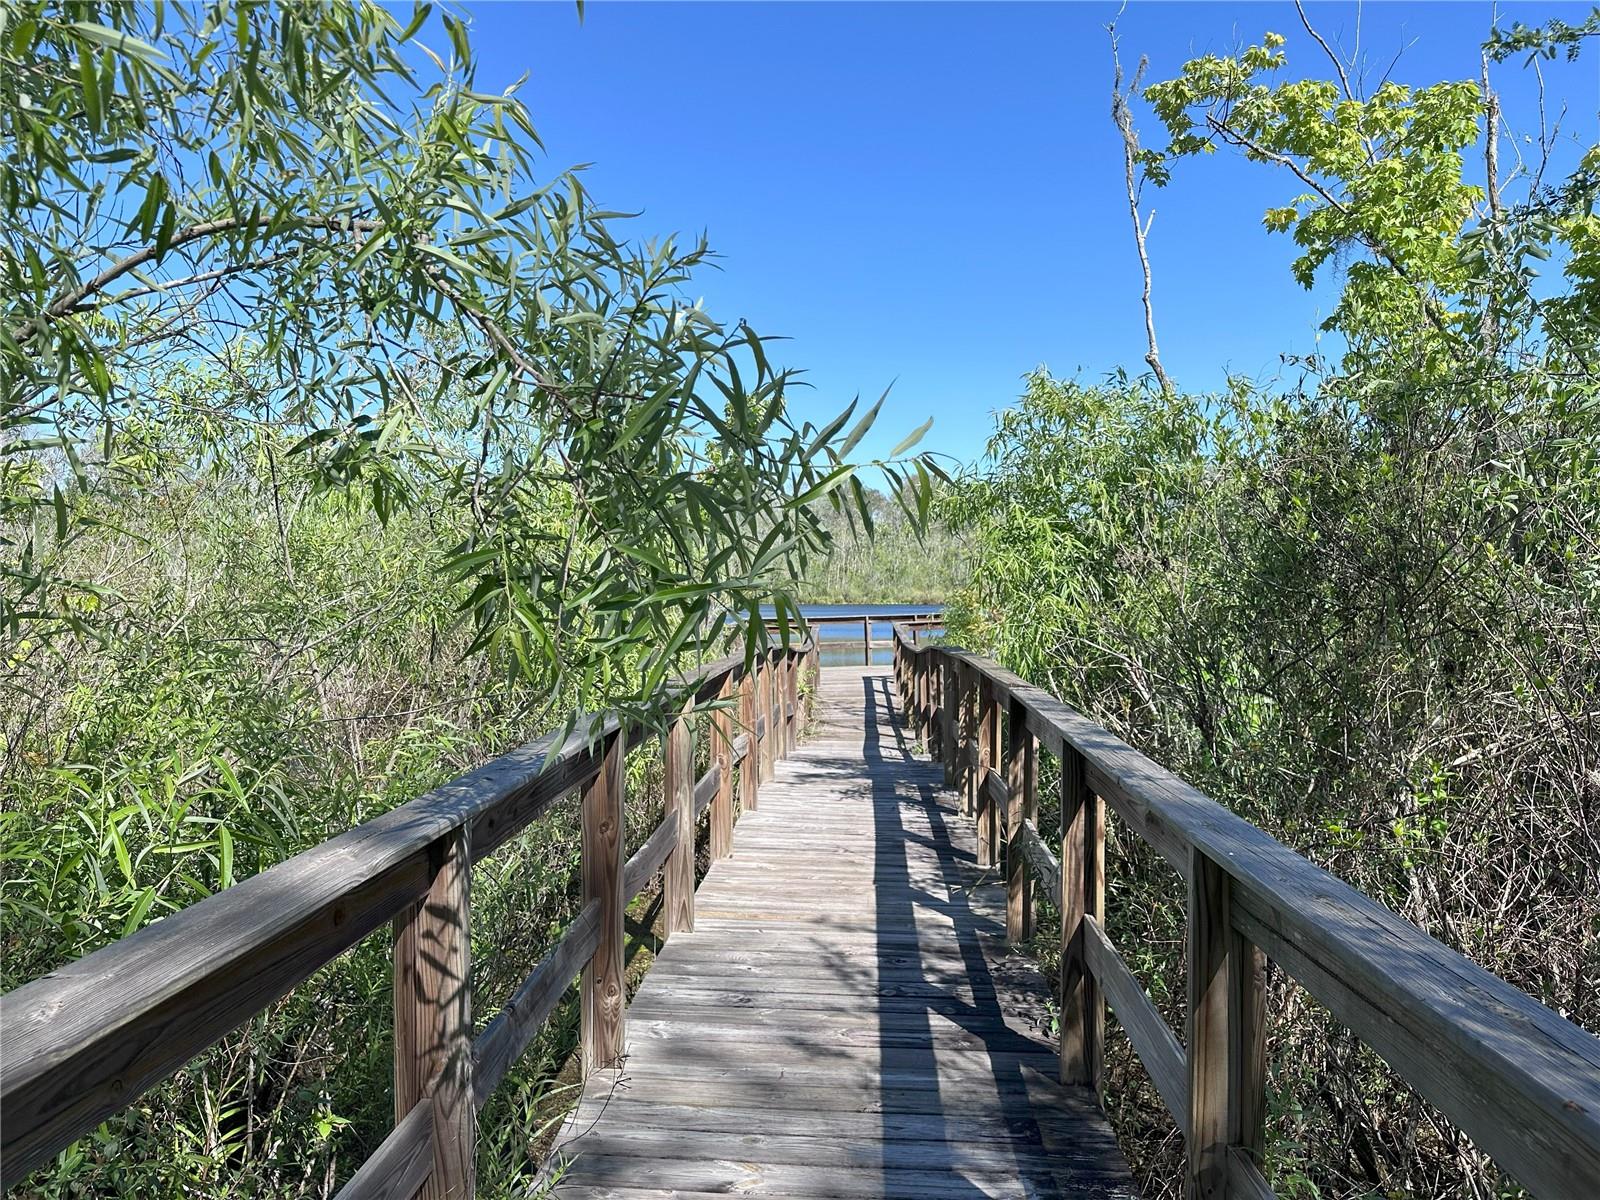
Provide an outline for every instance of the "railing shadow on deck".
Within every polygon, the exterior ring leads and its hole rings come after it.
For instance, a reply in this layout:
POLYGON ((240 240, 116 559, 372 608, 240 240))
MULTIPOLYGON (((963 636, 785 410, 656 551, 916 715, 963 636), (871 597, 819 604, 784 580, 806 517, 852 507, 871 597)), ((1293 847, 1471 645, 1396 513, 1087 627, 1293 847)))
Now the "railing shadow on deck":
MULTIPOLYGON (((1009 1174, 1029 1195, 1090 1194, 1098 1173, 1113 1161, 1120 1171, 1120 1154, 1108 1132, 1096 1142, 1087 1123, 1075 1123, 1070 1147, 1048 1137, 1040 1115, 1055 1109, 1093 1109, 1097 1102, 1087 1088, 1075 1093, 1056 1084, 1057 1053, 1048 1040, 1016 1030, 1007 1005, 1032 991, 1043 1005, 1044 983, 1035 970, 1003 989, 994 975, 985 942, 1006 955, 1004 919, 983 914, 977 906, 1001 880, 993 867, 979 867, 976 853, 961 848, 953 823, 957 816, 932 782, 898 780, 870 771, 878 855, 876 877, 880 996, 878 1011, 880 1032, 900 1024, 882 981, 885 965, 908 958, 929 986, 930 1000, 921 1008, 923 1043, 911 1069, 915 1080, 939 1098, 934 1114, 952 1135, 938 1140, 945 1145, 971 1143, 959 1125, 973 1098, 958 1091, 946 1096, 935 1027, 937 1017, 970 1034, 982 1054, 1009 1137, 990 1140, 990 1146, 1009 1156, 1009 1174), (949 963, 925 960, 918 907, 951 921, 969 1001, 939 1004, 931 996, 951 980, 949 963), (904 851, 913 842, 931 849, 946 898, 937 895, 911 878, 912 857, 904 851), (908 827, 904 819, 908 809, 928 821, 927 836, 908 827), (911 933, 910 953, 883 935, 886 930, 911 933), (891 868, 883 852, 899 850, 891 868)), ((920 763, 894 695, 891 675, 863 677, 865 716, 862 749, 867 762, 920 763)), ((901 1114, 893 1089, 881 1092, 886 1147, 894 1116, 901 1114)), ((903 1038, 880 1036, 881 1051, 905 1050, 903 1038)), ((983 1184, 972 1183, 971 1196, 992 1195, 983 1184)), ((958 1173, 961 1166, 953 1157, 943 1165, 958 1173)), ((913 1102, 910 1111, 927 1112, 913 1102)))
POLYGON ((1031 888, 1043 887, 1061 914, 1061 1063, 1063 1080, 1100 1084, 1105 1006, 1109 1003, 1185 1137, 1188 1195, 1261 1199, 1274 1195, 1261 1173, 1265 1108, 1265 964, 1268 956, 1540 1200, 1591 1200, 1600 1194, 1600 1040, 1290 850, 1053 697, 986 658, 952 645, 925 643, 897 627, 893 672, 902 709, 978 823, 982 859, 997 862, 1003 841, 1008 889, 1008 935, 1021 942, 1031 920, 1031 888), (1175 867, 1187 883, 1188 1024, 1181 1045, 1104 932, 1104 814, 1106 805, 1175 867), (1060 758, 1062 827, 1050 846, 1038 827, 1034 763, 1040 744, 1060 758))

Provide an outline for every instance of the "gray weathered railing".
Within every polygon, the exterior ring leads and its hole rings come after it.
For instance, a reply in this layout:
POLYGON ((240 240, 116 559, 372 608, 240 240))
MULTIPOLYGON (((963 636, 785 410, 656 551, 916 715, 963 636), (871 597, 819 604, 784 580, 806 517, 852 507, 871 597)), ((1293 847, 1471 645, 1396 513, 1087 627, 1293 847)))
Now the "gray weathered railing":
MULTIPOLYGON (((825 626, 860 626, 863 634, 863 663, 872 666, 872 654, 875 649, 892 645, 892 641, 875 641, 872 636, 872 625, 886 623, 907 630, 914 642, 925 632, 943 627, 943 613, 942 608, 915 612, 849 613, 811 614, 805 618, 809 628, 817 630, 825 626)), ((778 626, 769 623, 769 632, 776 634, 778 626)), ((850 639, 840 639, 847 645, 855 644, 850 639)))
POLYGON ((117 1112, 385 923, 394 925, 394 1130, 339 1193, 343 1200, 380 1196, 467 1199, 473 1195, 476 1113, 551 1014, 580 971, 582 1055, 586 1070, 615 1064, 624 1047, 624 908, 662 870, 667 934, 693 928, 695 839, 698 819, 709 806, 709 854, 719 859, 732 848, 735 769, 743 809, 757 808, 760 784, 793 748, 802 722, 799 674, 816 668, 815 646, 809 642, 766 650, 747 671, 742 658, 722 660, 678 683, 685 704, 665 735, 665 804, 662 822, 630 859, 624 862, 623 757, 644 735, 606 718, 595 738, 552 733, 418 798, 0 998, 0 1174, 7 1189, 66 1145, 117 1112), (582 905, 578 915, 500 1013, 474 1038, 470 953, 470 868, 573 791, 581 791, 582 905), (693 719, 711 724, 710 769, 693 780, 693 719))
POLYGON ((998 864, 1004 842, 1009 936, 1017 942, 1031 935, 1033 884, 1041 885, 1061 914, 1061 1074, 1064 1082, 1099 1085, 1107 1000, 1186 1139, 1188 1190, 1194 1197, 1272 1197, 1261 1173, 1265 1082, 1265 960, 1270 957, 1519 1182, 1543 1200, 1592 1200, 1600 1195, 1600 1040, 1300 856, 1050 695, 989 660, 952 646, 917 642, 897 628, 894 669, 903 708, 977 823, 980 863, 998 864), (1188 1035, 1181 1045, 1104 932, 1104 817, 1106 804, 1187 880, 1188 1035), (1035 758, 1041 743, 1061 761, 1061 826, 1057 859, 1038 827, 1035 758))

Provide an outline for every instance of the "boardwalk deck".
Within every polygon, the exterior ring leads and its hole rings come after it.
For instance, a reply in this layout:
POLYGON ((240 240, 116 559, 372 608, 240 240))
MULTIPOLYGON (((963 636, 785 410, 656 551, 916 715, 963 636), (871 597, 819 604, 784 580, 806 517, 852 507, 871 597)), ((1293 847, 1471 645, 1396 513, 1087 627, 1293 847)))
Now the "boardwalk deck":
POLYGON ((624 1067, 592 1075, 552 1157, 557 1196, 588 1200, 714 1195, 957 1198, 1028 1196, 1121 1200, 1134 1195, 1125 1164, 1092 1094, 1056 1083, 1057 1060, 1046 1030, 1045 983, 1026 959, 1006 949, 1004 887, 998 874, 977 869, 974 832, 926 759, 914 756, 892 699, 892 680, 883 668, 839 668, 823 672, 820 729, 761 787, 759 809, 740 817, 732 857, 714 864, 698 891, 695 932, 671 937, 629 1007, 624 1067))

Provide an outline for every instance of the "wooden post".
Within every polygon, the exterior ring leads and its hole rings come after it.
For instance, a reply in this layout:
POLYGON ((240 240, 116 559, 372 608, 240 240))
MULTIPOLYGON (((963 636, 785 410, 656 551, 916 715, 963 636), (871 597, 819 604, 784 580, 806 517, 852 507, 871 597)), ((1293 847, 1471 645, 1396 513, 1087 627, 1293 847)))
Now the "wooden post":
POLYGON ((713 861, 729 855, 733 847, 734 813, 733 807, 734 763, 732 745, 735 733, 735 719, 732 707, 733 681, 729 678, 724 680, 718 696, 721 704, 712 717, 712 750, 719 768, 718 787, 712 801, 709 820, 710 855, 713 861))
POLYGON ((979 740, 979 717, 978 682, 974 671, 964 667, 960 674, 961 686, 962 741, 960 770, 963 789, 963 815, 974 819, 978 814, 980 780, 977 772, 980 759, 979 740))
POLYGON ((788 650, 780 650, 776 666, 774 680, 775 704, 779 734, 777 752, 779 760, 788 758, 792 750, 789 710, 789 690, 790 662, 788 650))
POLYGON ((1188 1031, 1189 1099, 1187 1150, 1187 1193, 1196 1200, 1219 1200, 1231 1196, 1229 1156, 1236 1148, 1258 1164, 1263 1142, 1264 1090, 1264 958, 1233 929, 1231 921, 1231 876, 1198 849, 1191 848, 1188 887, 1188 1031))
POLYGON ((1102 1072, 1105 1012, 1100 988, 1087 963, 1083 917, 1092 916, 1101 923, 1104 916, 1103 866, 1104 802, 1086 786, 1083 756, 1075 748, 1064 744, 1061 754, 1061 802, 1062 840, 1060 861, 1062 906, 1061 922, 1061 1082, 1098 1087, 1102 1072))
POLYGON ((788 750, 792 754, 797 747, 800 730, 800 720, 799 681, 800 659, 794 655, 789 655, 786 659, 786 723, 788 750))
POLYGON ((978 677, 977 782, 975 796, 977 817, 978 865, 993 866, 998 860, 999 810, 989 783, 989 772, 998 766, 998 706, 994 688, 987 676, 978 677))
POLYGON ((942 762, 943 754, 938 685, 937 661, 930 652, 921 656, 923 662, 925 731, 926 743, 930 759, 942 762))
POLYGON ((740 765, 740 806, 743 812, 756 811, 759 801, 759 748, 756 732, 755 671, 756 664, 752 663, 751 668, 741 677, 739 698, 740 714, 740 723, 746 731, 748 740, 747 753, 740 765))
POLYGON ((810 690, 807 707, 808 723, 814 710, 815 702, 820 690, 820 673, 821 669, 820 658, 820 644, 813 641, 809 657, 810 663, 809 681, 810 690))
POLYGON ((606 741, 599 771, 582 793, 582 902, 600 901, 597 947, 581 974, 581 1039, 585 1074, 617 1066, 624 1051, 625 978, 624 973, 624 912, 623 879, 624 853, 623 789, 626 737, 621 730, 606 741))
POLYGON ((776 744, 776 731, 772 717, 772 666, 769 654, 764 651, 761 656, 757 679, 757 696, 761 714, 765 721, 766 732, 760 739, 759 770, 760 782, 765 783, 772 778, 775 765, 774 751, 776 744))
POLYGON ((871 667, 872 663, 871 624, 870 617, 863 617, 864 650, 864 665, 871 667))
POLYGON ((908 688, 909 694, 908 707, 911 719, 911 725, 915 738, 926 747, 927 741, 925 722, 924 691, 925 682, 924 659, 922 655, 912 655, 908 661, 908 688))
POLYGON ((939 719, 944 725, 944 732, 941 736, 944 747, 944 786, 954 789, 961 785, 955 768, 962 744, 962 735, 960 731, 960 681, 955 673, 955 659, 945 658, 939 673, 939 719))
POLYGON ((419 1194, 425 1200, 472 1200, 475 1194, 476 1111, 472 1079, 472 990, 470 964, 470 849, 465 826, 441 838, 429 849, 432 882, 427 895, 394 922, 394 1093, 397 1125, 424 1097, 432 1100, 433 1169, 419 1194))
POLYGON ((664 784, 665 800, 663 819, 676 821, 678 833, 677 843, 666 861, 663 879, 663 888, 667 935, 680 931, 692 933, 694 926, 694 880, 696 823, 693 794, 693 737, 688 715, 692 707, 691 701, 672 723, 666 736, 664 766, 664 784))
POLYGON ((1007 741, 1006 759, 1008 791, 1006 858, 1008 890, 1007 901, 1007 937, 1013 945, 1025 942, 1032 936, 1034 924, 1032 876, 1022 848, 1022 828, 1024 820, 1037 822, 1036 759, 1036 738, 1027 727, 1027 711, 1020 702, 1013 700, 1009 703, 1006 723, 1007 741))

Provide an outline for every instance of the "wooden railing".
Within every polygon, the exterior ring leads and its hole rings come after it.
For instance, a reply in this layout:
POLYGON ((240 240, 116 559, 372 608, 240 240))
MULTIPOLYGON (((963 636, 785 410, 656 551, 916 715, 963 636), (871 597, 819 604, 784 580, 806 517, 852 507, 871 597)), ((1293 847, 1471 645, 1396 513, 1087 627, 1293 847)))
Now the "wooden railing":
POLYGON ((894 669, 904 711, 977 822, 980 863, 998 865, 1004 844, 1010 939, 1030 937, 1035 883, 1061 912, 1061 1075, 1064 1082, 1099 1086, 1107 1001, 1186 1139, 1187 1188, 1193 1197, 1272 1197, 1261 1171, 1265 1104, 1265 961, 1270 957, 1521 1184, 1543 1200, 1593 1200, 1600 1195, 1600 1041, 1297 854, 1045 692, 989 660, 946 644, 919 644, 897 628, 894 669), (1187 880, 1187 1031, 1181 1044, 1105 933, 1104 826, 1106 804, 1187 880), (1059 859, 1037 824, 1036 754, 1042 743, 1061 763, 1059 859))
MULTIPOLYGON (((871 666, 873 649, 891 645, 893 641, 875 641, 872 636, 872 625, 888 623, 893 628, 904 628, 915 642, 923 632, 943 628, 943 613, 941 609, 913 612, 812 614, 805 617, 806 626, 814 630, 824 626, 861 626, 863 637, 864 664, 871 666)), ((778 628, 775 624, 769 624, 769 632, 776 633, 778 628)), ((845 639, 846 645, 854 643, 845 639)))
POLYGON ((383 1196, 472 1197, 477 1112, 556 1007, 580 971, 582 1057, 587 1071, 616 1064, 624 1046, 624 908, 661 871, 668 934, 693 928, 695 839, 698 819, 709 806, 709 854, 722 858, 732 847, 735 769, 744 810, 758 807, 760 785, 795 744, 802 719, 799 674, 817 667, 810 642, 767 650, 748 672, 742 658, 721 661, 678 683, 685 704, 666 734, 664 819, 632 857, 624 861, 624 757, 645 735, 607 717, 592 740, 582 720, 576 734, 554 733, 0 998, 0 1174, 7 1189, 66 1145, 117 1112, 385 923, 393 923, 395 1128, 340 1192, 343 1200, 383 1196), (474 1037, 470 869, 573 791, 581 791, 581 908, 562 936, 500 1012, 474 1037), (695 720, 710 724, 710 769, 693 779, 693 726, 695 720))

